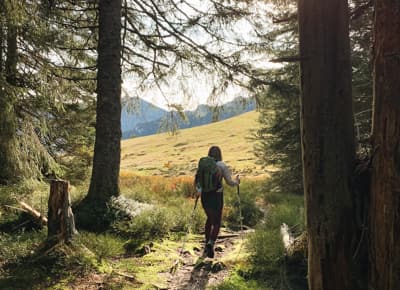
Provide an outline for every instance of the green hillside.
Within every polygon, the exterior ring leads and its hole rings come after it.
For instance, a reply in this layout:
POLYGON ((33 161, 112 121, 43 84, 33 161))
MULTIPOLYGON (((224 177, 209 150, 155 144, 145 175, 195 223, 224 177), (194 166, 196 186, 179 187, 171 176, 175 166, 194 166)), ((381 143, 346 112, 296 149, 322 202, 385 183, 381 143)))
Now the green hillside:
POLYGON ((252 130, 257 129, 257 124, 258 112, 252 111, 229 119, 219 122, 179 131, 177 135, 173 135, 166 133, 130 139, 122 141, 121 170, 140 172, 146 175, 154 174, 173 175, 184 175, 193 174, 199 158, 207 154, 209 146, 217 145, 221 148, 224 160, 232 169, 236 173, 240 173, 244 175, 255 176, 259 175, 263 173, 260 166, 256 164, 256 159, 253 153, 254 140, 249 140, 252 134, 252 130))

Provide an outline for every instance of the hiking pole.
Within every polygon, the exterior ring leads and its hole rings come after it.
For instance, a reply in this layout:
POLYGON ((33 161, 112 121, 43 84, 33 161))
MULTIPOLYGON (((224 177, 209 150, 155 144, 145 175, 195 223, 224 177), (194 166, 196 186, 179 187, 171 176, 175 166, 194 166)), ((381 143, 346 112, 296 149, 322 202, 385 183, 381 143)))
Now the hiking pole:
POLYGON ((189 219, 189 222, 185 238, 184 238, 182 246, 180 253, 181 255, 184 249, 186 241, 187 243, 188 236, 190 232, 190 228, 192 221, 193 223, 195 211, 196 210, 199 198, 199 196, 197 196, 195 202, 194 206, 189 219))
MULTIPOLYGON (((184 250, 185 245, 187 241, 189 233, 190 233, 190 224, 193 222, 194 218, 195 211, 197 207, 198 201, 200 196, 199 194, 196 198, 194 206, 190 216, 189 222, 186 234, 183 240, 182 246, 179 252, 179 256, 181 256, 184 250)), ((174 263, 172 267, 170 268, 170 272, 171 274, 175 274, 177 270, 180 260, 180 258, 178 258, 174 263)))
MULTIPOLYGON (((239 208, 240 227, 240 234, 241 242, 239 250, 237 254, 236 258, 237 260, 241 252, 243 245, 244 241, 243 232, 243 223, 242 210, 241 206, 240 191, 240 185, 238 182, 237 188, 237 192, 239 208)), ((239 180, 239 175, 237 175, 237 179, 239 180)))
POLYGON ((240 192, 240 186, 238 183, 237 187, 237 191, 239 207, 239 212, 240 224, 241 236, 243 232, 243 221, 241 205, 240 192))

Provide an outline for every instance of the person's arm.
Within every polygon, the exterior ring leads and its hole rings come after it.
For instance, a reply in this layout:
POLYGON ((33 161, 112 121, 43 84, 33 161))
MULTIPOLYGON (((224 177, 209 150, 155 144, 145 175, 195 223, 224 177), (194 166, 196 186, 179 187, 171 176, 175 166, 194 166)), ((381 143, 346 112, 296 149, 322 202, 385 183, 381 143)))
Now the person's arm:
POLYGON ((225 180, 228 185, 233 187, 239 185, 239 180, 233 180, 231 176, 231 171, 226 164, 221 161, 219 163, 218 161, 219 168, 220 166, 222 176, 225 180))

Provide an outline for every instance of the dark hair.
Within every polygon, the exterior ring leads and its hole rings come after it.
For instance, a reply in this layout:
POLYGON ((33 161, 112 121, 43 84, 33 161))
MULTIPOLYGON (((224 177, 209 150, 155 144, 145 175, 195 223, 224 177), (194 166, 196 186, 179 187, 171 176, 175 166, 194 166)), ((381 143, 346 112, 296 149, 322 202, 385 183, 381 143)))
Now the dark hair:
POLYGON ((209 157, 213 157, 216 161, 222 161, 222 156, 221 149, 217 146, 213 146, 209 148, 208 155, 209 157))

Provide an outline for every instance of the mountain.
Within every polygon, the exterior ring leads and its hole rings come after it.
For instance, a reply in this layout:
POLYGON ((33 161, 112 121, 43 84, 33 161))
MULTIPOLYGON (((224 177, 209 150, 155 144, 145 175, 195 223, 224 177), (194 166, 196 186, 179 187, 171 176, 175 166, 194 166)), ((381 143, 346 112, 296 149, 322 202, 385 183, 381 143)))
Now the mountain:
POLYGON ((122 110, 121 115, 121 128, 124 137, 124 133, 131 131, 135 131, 135 128, 138 123, 143 123, 153 121, 159 119, 166 114, 166 111, 140 98, 132 98, 123 100, 122 110))
POLYGON ((205 105, 200 105, 193 111, 185 111, 181 114, 177 112, 166 111, 140 99, 136 99, 134 105, 136 109, 132 110, 129 104, 124 104, 122 112, 122 138, 125 139, 133 137, 145 136, 172 130, 190 128, 226 119, 256 109, 255 101, 251 99, 238 98, 221 106, 215 107, 205 105))

